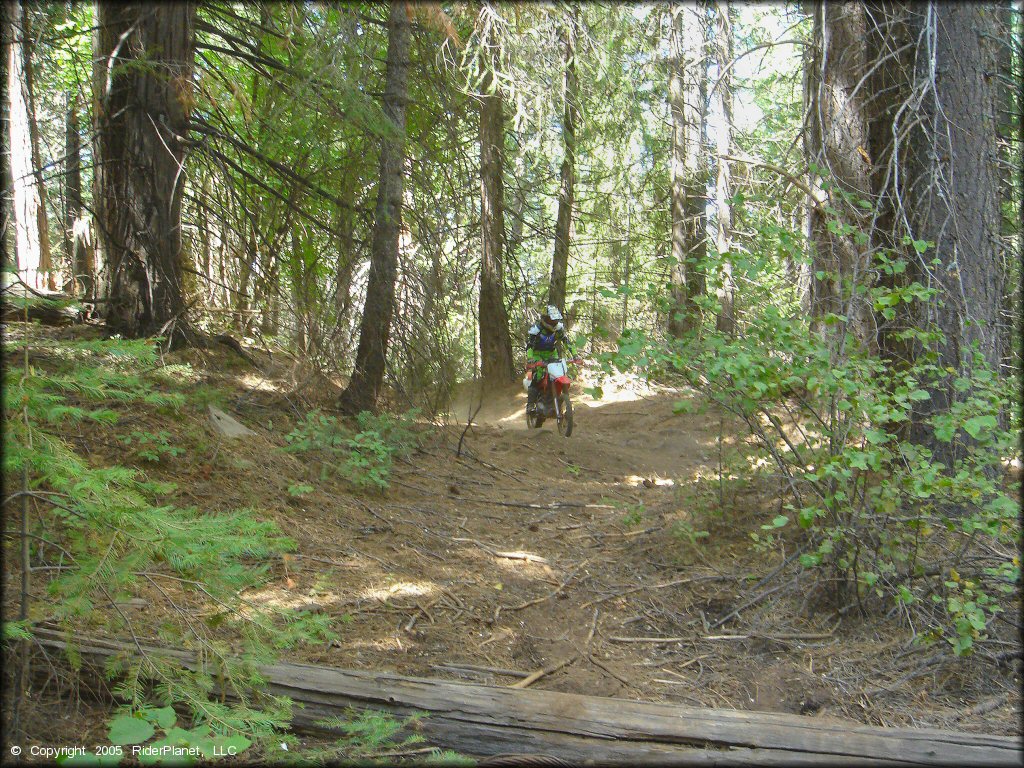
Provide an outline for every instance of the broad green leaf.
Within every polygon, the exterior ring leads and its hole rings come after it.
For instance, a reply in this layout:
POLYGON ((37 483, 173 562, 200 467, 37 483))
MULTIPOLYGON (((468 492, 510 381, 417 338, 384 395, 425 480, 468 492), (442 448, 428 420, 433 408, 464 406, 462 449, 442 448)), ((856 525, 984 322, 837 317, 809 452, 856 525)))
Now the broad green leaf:
POLYGON ((870 428, 865 431, 865 437, 868 442, 876 445, 884 443, 889 439, 889 434, 883 430, 870 428))
POLYGON ((152 737, 155 731, 153 724, 140 718, 129 715, 122 715, 111 721, 108 737, 113 744, 122 746, 127 745, 140 744, 152 737))
POLYGON ((177 716, 173 707, 168 706, 156 710, 150 714, 150 719, 165 732, 176 724, 177 716))
POLYGON ((991 429, 997 427, 997 422, 995 417, 991 415, 984 415, 970 418, 964 424, 965 431, 976 440, 984 429, 991 429))

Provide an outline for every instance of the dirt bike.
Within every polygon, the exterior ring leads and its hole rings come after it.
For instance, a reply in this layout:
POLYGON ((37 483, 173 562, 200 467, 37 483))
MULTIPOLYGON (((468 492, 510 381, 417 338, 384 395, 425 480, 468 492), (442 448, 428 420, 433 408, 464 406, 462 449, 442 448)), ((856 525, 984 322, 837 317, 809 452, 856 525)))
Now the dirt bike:
MULTIPOLYGON (((538 383, 539 394, 534 411, 527 410, 527 428, 540 428, 548 418, 555 418, 559 434, 565 437, 571 436, 573 429, 573 408, 569 393, 571 380, 567 374, 567 362, 561 358, 557 358, 543 363, 536 363, 533 367, 545 367, 544 372, 538 383)), ((577 358, 568 362, 579 365, 583 362, 577 358)), ((530 378, 524 382, 528 388, 530 378)))

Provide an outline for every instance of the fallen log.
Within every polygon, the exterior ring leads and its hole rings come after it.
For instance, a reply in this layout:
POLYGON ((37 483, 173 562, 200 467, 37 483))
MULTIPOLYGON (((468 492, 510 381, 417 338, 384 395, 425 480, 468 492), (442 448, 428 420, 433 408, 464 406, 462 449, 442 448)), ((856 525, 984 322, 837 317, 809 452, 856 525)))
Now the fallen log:
POLYGON ((0 321, 37 321, 44 325, 59 326, 79 323, 91 315, 93 303, 84 303, 75 296, 51 291, 37 291, 15 277, 15 282, 9 282, 10 276, 5 274, 0 299, 0 321))
MULTIPOLYGON (((293 725, 323 731, 316 721, 339 714, 347 707, 381 709, 401 716, 425 711, 421 733, 434 744, 475 756, 521 753, 543 754, 579 765, 621 764, 679 766, 708 765, 889 765, 900 766, 1021 765, 1024 749, 1017 738, 933 729, 882 728, 787 714, 697 708, 538 690, 526 690, 441 680, 404 677, 389 673, 283 663, 261 667, 266 692, 290 697, 295 703, 293 725)), ((112 654, 137 649, 133 644, 78 635, 73 642, 82 659, 101 665, 112 654)), ((196 655, 183 651, 144 646, 144 652, 179 660, 184 667, 197 668, 196 655)), ((68 643, 60 632, 41 628, 35 630, 36 641, 47 648, 64 649, 68 643)))

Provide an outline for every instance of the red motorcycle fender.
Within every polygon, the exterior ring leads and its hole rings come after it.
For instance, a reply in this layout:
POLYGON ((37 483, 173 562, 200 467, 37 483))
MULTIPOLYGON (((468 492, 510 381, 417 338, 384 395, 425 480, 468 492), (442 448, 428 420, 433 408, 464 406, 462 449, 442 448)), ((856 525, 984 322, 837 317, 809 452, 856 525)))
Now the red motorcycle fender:
POLYGON ((555 379, 555 387, 556 395, 560 395, 570 387, 571 381, 568 376, 563 375, 555 379))

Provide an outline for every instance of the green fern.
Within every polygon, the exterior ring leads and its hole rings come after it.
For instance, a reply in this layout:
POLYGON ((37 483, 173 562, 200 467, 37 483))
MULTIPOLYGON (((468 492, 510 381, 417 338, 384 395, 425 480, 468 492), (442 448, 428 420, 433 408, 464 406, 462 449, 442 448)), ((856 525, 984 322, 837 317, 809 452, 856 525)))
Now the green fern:
MULTIPOLYGON (((131 616, 116 604, 135 594, 143 582, 180 594, 181 590, 210 605, 241 640, 241 646, 215 639, 191 611, 173 602, 156 638, 170 646, 201 651, 202 667, 184 670, 179 661, 154 654, 113 657, 104 669, 117 695, 133 713, 154 705, 185 704, 196 727, 209 726, 211 733, 261 738, 287 727, 290 717, 290 701, 253 693, 263 682, 257 667, 273 661, 275 650, 306 642, 325 642, 335 637, 328 616, 257 609, 239 596, 267 579, 267 561, 297 545, 252 509, 218 512, 157 502, 174 489, 174 484, 150 481, 138 468, 93 465, 60 436, 61 425, 89 420, 114 426, 123 406, 180 409, 186 402, 185 394, 154 390, 154 381, 168 386, 167 378, 155 374, 157 359, 154 340, 117 340, 62 342, 36 338, 37 329, 27 328, 22 338, 5 347, 3 472, 6 487, 16 487, 24 475, 43 512, 34 518, 30 553, 35 565, 58 564, 45 586, 45 599, 31 605, 28 622, 4 626, 7 636, 21 637, 38 621, 53 622, 67 630, 69 664, 81 668, 74 634, 84 629, 121 634, 133 631, 131 616), (228 701, 215 700, 219 692, 232 694, 228 701), (31 363, 16 368, 26 352, 31 363)), ((168 433, 136 433, 128 439, 160 454, 171 454, 168 433)))

